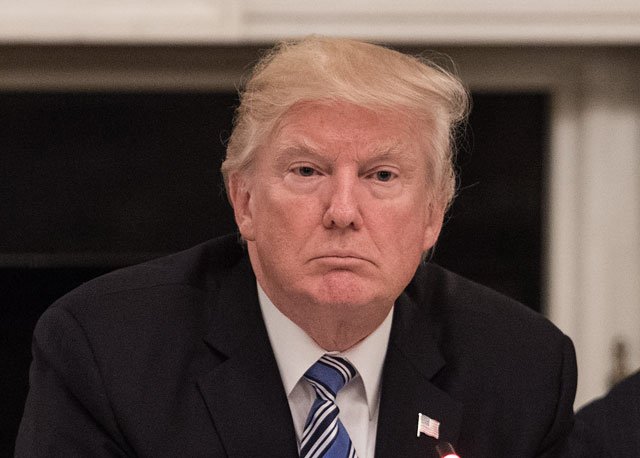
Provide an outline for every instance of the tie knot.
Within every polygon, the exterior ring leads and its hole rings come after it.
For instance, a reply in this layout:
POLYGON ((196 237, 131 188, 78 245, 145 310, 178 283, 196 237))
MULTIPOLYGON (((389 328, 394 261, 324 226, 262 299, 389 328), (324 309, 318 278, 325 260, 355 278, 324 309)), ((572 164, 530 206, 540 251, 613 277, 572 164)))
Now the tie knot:
POLYGON ((312 385, 319 397, 330 400, 334 400, 339 390, 343 388, 356 374, 356 371, 352 364, 345 359, 340 357, 329 355, 324 355, 314 364, 308 369, 304 376, 312 385))

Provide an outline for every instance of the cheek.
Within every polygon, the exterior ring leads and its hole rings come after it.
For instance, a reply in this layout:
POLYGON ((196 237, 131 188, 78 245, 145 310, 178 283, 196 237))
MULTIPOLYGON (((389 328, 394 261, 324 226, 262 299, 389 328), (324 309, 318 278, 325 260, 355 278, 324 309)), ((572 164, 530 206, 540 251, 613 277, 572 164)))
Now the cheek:
POLYGON ((377 238, 382 241, 388 251, 392 252, 397 256, 407 257, 417 253, 418 258, 421 256, 425 239, 426 228, 426 214, 414 206, 404 209, 400 206, 394 206, 375 211, 375 216, 371 219, 370 224, 371 230, 377 233, 377 238))
POLYGON ((305 236, 311 226, 319 224, 320 205, 317 200, 310 196, 286 193, 263 193, 254 203, 259 219, 257 226, 262 233, 272 239, 285 239, 289 238, 292 244, 295 240, 305 236))

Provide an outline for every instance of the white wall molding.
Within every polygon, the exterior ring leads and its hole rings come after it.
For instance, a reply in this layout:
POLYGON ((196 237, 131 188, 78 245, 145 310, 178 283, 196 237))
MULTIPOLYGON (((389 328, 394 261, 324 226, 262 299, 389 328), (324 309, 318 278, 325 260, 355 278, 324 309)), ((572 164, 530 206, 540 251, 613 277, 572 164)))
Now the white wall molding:
POLYGON ((399 43, 466 44, 540 44, 619 43, 640 42, 640 4, 626 0, 617 0, 606 4, 592 0, 562 2, 547 0, 533 2, 521 0, 513 1, 478 2, 471 0, 453 0, 445 2, 426 2, 415 0, 393 1, 344 1, 336 0, 317 2, 247 0, 241 14, 241 33, 250 41, 274 40, 284 36, 299 36, 314 33, 345 36, 399 43))
POLYGON ((327 0, 319 2, 291 0, 129 0, 125 2, 112 0, 87 0, 80 2, 69 0, 24 0, 20 1, 0 0, 0 43, 199 43, 212 44, 235 43, 259 43, 313 33, 346 36, 397 43, 468 44, 621 44, 640 43, 640 2, 629 0, 616 0, 605 2, 594 0, 537 1, 513 0, 482 2, 471 0, 450 0, 446 2, 424 2, 420 0, 327 0))
POLYGON ((133 0, 125 1, 103 0, 87 0, 80 2, 72 0, 25 0, 18 2, 7 0, 0 0, 0 42, 9 43, 85 43, 89 44, 122 43, 214 43, 238 41, 238 32, 239 9, 237 0, 133 0))

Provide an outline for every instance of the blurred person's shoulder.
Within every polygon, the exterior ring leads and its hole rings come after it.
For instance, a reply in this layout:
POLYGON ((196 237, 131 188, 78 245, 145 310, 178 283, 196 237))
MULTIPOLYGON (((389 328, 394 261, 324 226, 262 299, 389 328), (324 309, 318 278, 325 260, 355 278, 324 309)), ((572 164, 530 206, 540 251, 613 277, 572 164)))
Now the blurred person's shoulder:
POLYGON ((580 409, 577 413, 578 424, 584 429, 583 437, 588 437, 591 442, 604 449, 604 453, 599 456, 640 456, 640 370, 617 384, 603 397, 595 400, 580 409))

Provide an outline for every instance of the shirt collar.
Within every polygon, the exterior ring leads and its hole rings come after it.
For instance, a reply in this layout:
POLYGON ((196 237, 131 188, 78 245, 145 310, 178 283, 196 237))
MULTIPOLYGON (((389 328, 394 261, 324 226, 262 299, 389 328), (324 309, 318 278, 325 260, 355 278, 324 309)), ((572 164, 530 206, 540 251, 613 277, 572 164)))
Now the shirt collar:
MULTIPOLYGON (((289 396, 296 385, 309 367, 313 364, 323 355, 328 352, 321 347, 298 326, 282 313, 271 301, 258 283, 257 287, 260 306, 274 354, 287 396, 289 396)), ((354 365, 363 381, 370 417, 372 418, 377 409, 380 392, 380 385, 384 360, 386 353, 391 328, 393 311, 393 306, 384 321, 367 337, 346 351, 339 353, 354 365)))

